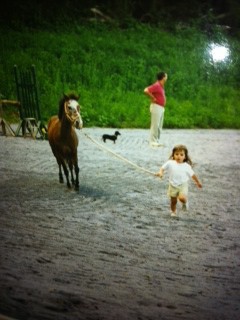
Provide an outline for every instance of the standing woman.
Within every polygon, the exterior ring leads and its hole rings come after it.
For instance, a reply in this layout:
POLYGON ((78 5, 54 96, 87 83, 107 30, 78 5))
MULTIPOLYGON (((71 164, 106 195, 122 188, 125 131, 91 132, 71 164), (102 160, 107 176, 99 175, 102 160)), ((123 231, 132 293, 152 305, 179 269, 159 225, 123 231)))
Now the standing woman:
POLYGON ((157 81, 153 84, 149 86, 144 89, 144 93, 150 97, 151 99, 150 110, 151 116, 150 139, 150 146, 155 147, 161 146, 160 142, 159 141, 163 126, 164 114, 166 99, 165 93, 164 86, 167 80, 167 74, 164 72, 159 72, 157 75, 157 81))

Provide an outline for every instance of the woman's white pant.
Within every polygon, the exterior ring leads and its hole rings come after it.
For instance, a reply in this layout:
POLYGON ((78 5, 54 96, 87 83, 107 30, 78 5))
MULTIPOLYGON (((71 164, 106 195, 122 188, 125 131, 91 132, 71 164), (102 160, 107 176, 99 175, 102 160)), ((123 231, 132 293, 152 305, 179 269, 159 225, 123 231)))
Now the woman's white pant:
POLYGON ((159 143, 160 136, 162 131, 164 118, 164 111, 165 111, 164 107, 152 103, 150 106, 151 119, 150 136, 150 144, 153 143, 159 143))

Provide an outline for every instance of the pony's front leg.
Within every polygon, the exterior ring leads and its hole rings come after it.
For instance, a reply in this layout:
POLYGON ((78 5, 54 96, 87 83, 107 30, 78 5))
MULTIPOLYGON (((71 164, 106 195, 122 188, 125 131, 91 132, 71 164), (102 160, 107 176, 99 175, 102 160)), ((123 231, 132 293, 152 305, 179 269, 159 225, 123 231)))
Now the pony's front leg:
POLYGON ((59 182, 62 183, 64 182, 63 177, 61 166, 62 163, 60 158, 56 157, 57 162, 59 167, 59 182))
POLYGON ((62 166, 66 179, 67 183, 67 187, 70 188, 71 188, 71 185, 69 179, 69 172, 66 164, 63 160, 61 163, 61 167, 62 166))
POLYGON ((73 165, 71 161, 70 160, 68 164, 71 176, 71 181, 73 186, 75 183, 75 181, 73 173, 73 165))
POLYGON ((59 182, 62 183, 64 182, 63 177, 61 166, 61 164, 59 164, 59 182))
POLYGON ((79 189, 79 171, 80 171, 77 162, 74 167, 75 169, 75 177, 76 175, 75 184, 75 190, 78 191, 79 189))

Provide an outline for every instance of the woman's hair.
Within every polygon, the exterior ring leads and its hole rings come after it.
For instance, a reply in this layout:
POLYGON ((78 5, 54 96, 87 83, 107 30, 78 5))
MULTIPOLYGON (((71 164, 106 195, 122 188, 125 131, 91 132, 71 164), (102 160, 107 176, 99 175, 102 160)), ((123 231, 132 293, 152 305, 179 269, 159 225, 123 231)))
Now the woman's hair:
POLYGON ((184 151, 185 155, 185 158, 183 162, 186 162, 192 166, 193 166, 192 160, 191 159, 188 154, 188 150, 186 146, 184 145, 180 145, 182 144, 174 146, 173 150, 172 151, 172 155, 171 153, 170 159, 173 159, 174 157, 174 153, 178 151, 184 151))
POLYGON ((166 75, 166 73, 162 71, 158 73, 157 74, 157 80, 162 80, 166 75))

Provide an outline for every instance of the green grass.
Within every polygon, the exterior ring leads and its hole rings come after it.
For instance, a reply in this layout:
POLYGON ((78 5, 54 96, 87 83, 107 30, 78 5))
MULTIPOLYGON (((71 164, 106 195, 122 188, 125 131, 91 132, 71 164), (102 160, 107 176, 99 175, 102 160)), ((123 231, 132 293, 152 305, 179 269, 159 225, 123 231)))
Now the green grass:
POLYGON ((57 113, 59 100, 63 93, 73 91, 81 94, 80 103, 82 107, 82 114, 85 126, 94 126, 128 128, 148 128, 150 120, 149 111, 149 100, 143 93, 144 88, 155 81, 156 73, 161 70, 166 71, 169 75, 166 89, 167 101, 164 126, 170 128, 240 128, 240 109, 239 72, 240 62, 238 53, 240 48, 240 44, 237 40, 229 38, 225 35, 217 36, 219 42, 227 42, 231 50, 231 61, 227 64, 221 63, 213 64, 207 52, 210 39, 197 29, 190 27, 170 33, 163 28, 159 28, 138 24, 134 24, 126 30, 101 24, 80 25, 56 27, 49 25, 48 29, 31 30, 24 28, 18 30, 4 29, 0 30, 0 65, 1 93, 7 99, 16 99, 16 93, 13 72, 13 65, 23 68, 35 65, 39 87, 41 112, 45 122, 50 116, 57 113))

